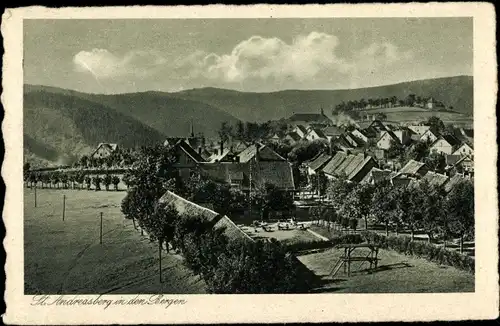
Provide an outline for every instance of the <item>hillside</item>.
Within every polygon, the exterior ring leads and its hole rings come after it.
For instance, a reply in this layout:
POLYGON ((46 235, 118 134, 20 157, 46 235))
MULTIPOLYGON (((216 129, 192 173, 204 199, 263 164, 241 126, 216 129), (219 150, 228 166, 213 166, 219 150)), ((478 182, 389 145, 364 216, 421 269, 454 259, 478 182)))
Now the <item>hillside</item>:
POLYGON ((194 89, 170 94, 179 98, 199 101, 217 107, 242 120, 255 121, 259 122, 287 117, 294 113, 319 113, 320 108, 324 108, 326 113, 330 113, 332 108, 343 101, 395 96, 399 98, 403 98, 412 93, 429 97, 433 97, 449 106, 453 106, 458 113, 473 114, 473 77, 469 76, 452 77, 414 81, 384 86, 357 89, 337 90, 290 90, 267 93, 247 93, 223 89, 209 88, 194 89))
POLYGON ((33 85, 24 85, 24 136, 25 157, 38 165, 46 165, 52 162, 66 163, 74 160, 75 156, 89 153, 101 142, 115 142, 126 147, 132 147, 163 142, 167 136, 188 136, 192 121, 195 133, 202 132, 209 137, 215 136, 223 121, 236 122, 236 118, 222 111, 203 103, 171 97, 168 93, 151 92, 110 95, 87 94, 59 88, 33 85))
POLYGON ((126 147, 133 147, 164 141, 165 135, 143 124, 132 118, 119 113, 103 105, 74 96, 40 90, 27 89, 24 93, 24 151, 26 159, 38 165, 45 165, 51 163, 70 163, 77 156, 90 153, 100 142, 115 142, 126 147))

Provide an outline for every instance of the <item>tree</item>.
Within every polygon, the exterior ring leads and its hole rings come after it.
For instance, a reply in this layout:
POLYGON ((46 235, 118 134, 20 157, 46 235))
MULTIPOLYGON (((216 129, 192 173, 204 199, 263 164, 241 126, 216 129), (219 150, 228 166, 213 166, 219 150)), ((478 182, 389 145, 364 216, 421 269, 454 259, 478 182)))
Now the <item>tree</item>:
POLYGON ((446 193, 442 187, 432 186, 426 181, 421 181, 419 185, 421 192, 424 196, 421 208, 422 216, 422 225, 428 236, 429 242, 431 242, 435 233, 442 231, 446 234, 447 232, 447 226, 446 215, 444 210, 445 206, 445 199, 446 193))
POLYGON ((130 172, 128 171, 127 171, 122 178, 122 180, 125 184, 127 187, 128 190, 130 186, 133 185, 133 181, 132 178, 133 178, 130 172))
POLYGON ((400 187, 401 191, 398 194, 397 201, 398 207, 401 213, 401 217, 406 226, 410 229, 411 235, 411 241, 414 241, 414 233, 422 224, 422 219, 423 217, 422 210, 425 200, 424 201, 425 195, 423 193, 421 188, 417 186, 413 186, 409 185, 409 186, 400 187))
POLYGON ((178 212, 174 206, 163 203, 157 203, 154 208, 154 210, 147 220, 147 223, 145 223, 145 227, 147 231, 153 238, 158 240, 159 244, 160 252, 163 243, 166 243, 167 252, 169 252, 169 243, 173 241, 175 230, 176 223, 179 218, 178 212))
POLYGON ((290 211, 293 207, 293 197, 288 193, 279 189, 273 184, 266 183, 258 187, 252 193, 252 199, 253 206, 257 207, 262 214, 262 218, 268 218, 269 211, 290 211))
POLYGON ((300 164, 305 161, 313 158, 321 152, 327 150, 329 146, 328 141, 320 139, 321 140, 307 141, 301 141, 296 144, 293 149, 289 152, 288 157, 291 161, 300 164))
POLYGON ((91 177, 89 176, 85 176, 85 181, 87 189, 88 190, 90 190, 91 185, 92 181, 91 177))
POLYGON ((328 179, 323 171, 319 171, 319 172, 311 176, 311 185, 313 190, 320 196, 321 196, 325 195, 328 185, 328 179))
POLYGON ((444 173, 446 166, 447 166, 446 161, 445 155, 442 153, 430 153, 428 157, 425 157, 423 161, 424 161, 429 168, 429 169, 439 173, 444 173))
POLYGON ((327 197, 331 199, 333 207, 337 211, 341 210, 343 204, 351 192, 355 185, 354 183, 351 183, 346 180, 344 176, 331 182, 327 190, 327 197))
POLYGON ((99 175, 96 176, 92 178, 92 183, 93 183, 95 187, 95 191, 97 191, 101 190, 100 185, 101 185, 102 179, 99 175))
POLYGON ((389 225, 396 220, 399 214, 396 199, 396 192, 400 190, 397 188, 393 188, 389 181, 385 181, 375 187, 373 195, 371 202, 370 212, 374 217, 376 221, 385 225, 386 236, 388 236, 389 229, 389 225))
POLYGON ((108 173, 106 173, 103 179, 103 182, 105 186, 106 191, 110 190, 109 189, 109 187, 112 182, 112 176, 108 173))
POLYGON ((463 253, 463 245, 465 236, 474 234, 474 186, 472 182, 468 180, 464 180, 454 186, 449 194, 448 194, 446 202, 446 211, 449 216, 450 230, 460 237, 460 252, 463 253))
POLYGON ((240 120, 239 119, 236 125, 236 129, 235 132, 236 138, 240 140, 244 140, 246 139, 245 134, 245 124, 240 120))
POLYGON ((431 128, 432 129, 439 133, 443 133, 445 130, 445 125, 441 119, 439 117, 435 116, 430 116, 432 117, 429 117, 425 124, 430 126, 431 128))
POLYGON ((228 139, 229 140, 232 135, 232 127, 227 121, 223 121, 225 122, 222 122, 221 126, 218 132, 220 140, 225 143, 228 139))
POLYGON ((387 157, 390 159, 395 159, 400 157, 404 155, 405 154, 405 150, 403 146, 398 142, 393 139, 391 139, 389 148, 387 151, 387 157))
POLYGON ((120 181, 120 178, 116 175, 115 174, 112 178, 112 182, 114 186, 116 191, 118 190, 118 185, 120 181))

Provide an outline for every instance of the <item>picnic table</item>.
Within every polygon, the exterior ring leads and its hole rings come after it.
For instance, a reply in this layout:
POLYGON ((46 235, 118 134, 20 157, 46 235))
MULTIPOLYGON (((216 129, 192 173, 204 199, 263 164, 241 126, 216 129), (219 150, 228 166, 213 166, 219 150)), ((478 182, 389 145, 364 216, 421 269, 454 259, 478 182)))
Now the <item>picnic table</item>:
POLYGON ((335 276, 343 266, 345 274, 347 268, 347 275, 350 276, 351 272, 351 263, 358 261, 362 263, 358 266, 358 270, 366 261, 370 264, 370 270, 376 269, 378 265, 378 255, 379 247, 376 245, 368 243, 364 243, 360 244, 341 244, 334 247, 344 249, 344 253, 336 262, 334 266, 331 271, 330 275, 335 276), (368 254, 364 255, 358 256, 353 255, 353 252, 360 248, 368 248, 369 250, 368 254))

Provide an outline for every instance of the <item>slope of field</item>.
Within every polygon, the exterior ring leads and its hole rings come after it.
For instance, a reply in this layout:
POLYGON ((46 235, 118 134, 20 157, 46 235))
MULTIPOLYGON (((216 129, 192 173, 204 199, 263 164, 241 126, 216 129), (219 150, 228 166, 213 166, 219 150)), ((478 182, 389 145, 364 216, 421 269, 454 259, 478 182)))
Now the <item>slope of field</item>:
MULTIPOLYGON (((341 271, 333 278, 328 276, 336 262, 343 253, 342 249, 331 248, 320 252, 305 254, 298 257, 300 261, 322 278, 324 285, 318 292, 361 293, 441 293, 474 292, 474 275, 448 266, 443 266, 421 259, 405 256, 390 250, 380 250, 378 268, 371 273, 367 273, 367 264, 359 268, 359 262, 352 263, 352 274, 349 278, 341 271)), ((369 252, 365 250, 363 253, 359 252, 355 255, 364 256, 369 252)))
POLYGON ((387 117, 387 121, 400 123, 409 122, 419 122, 424 121, 433 116, 439 117, 444 123, 453 123, 464 124, 468 123, 472 124, 473 118, 469 115, 457 112, 443 111, 436 111, 415 107, 394 107, 392 108, 378 108, 358 111, 360 115, 368 114, 369 115, 379 113, 384 113, 387 117))
POLYGON ((158 143, 164 141, 165 135, 142 123, 105 106, 73 95, 40 90, 28 89, 24 93, 24 148, 29 157, 34 156, 44 161, 69 163, 77 156, 87 154, 101 142, 117 143, 125 147, 132 147, 158 143))
POLYGON ((206 293, 204 282, 183 265, 180 256, 163 253, 162 258, 163 282, 159 283, 158 252, 157 244, 150 241, 133 228, 132 222, 124 219, 120 211, 120 203, 126 192, 100 192, 80 190, 59 190, 37 189, 37 208, 34 207, 34 192, 26 188, 24 199, 24 266, 25 294, 99 294, 206 293), (100 212, 103 212, 103 244, 99 244, 100 212), (62 221, 62 195, 66 194, 66 208, 65 221, 62 221))
POLYGON ((290 90, 267 93, 248 93, 216 88, 205 88, 188 90, 171 94, 180 98, 193 100, 206 103, 224 110, 242 120, 255 121, 263 121, 279 119, 288 117, 294 113, 319 113, 322 107, 328 115, 335 106, 343 101, 395 96, 403 98, 412 93, 420 96, 433 97, 437 100, 441 101, 447 106, 453 106, 458 113, 473 114, 473 77, 469 76, 452 77, 414 81, 384 86, 357 89, 335 90, 290 90))

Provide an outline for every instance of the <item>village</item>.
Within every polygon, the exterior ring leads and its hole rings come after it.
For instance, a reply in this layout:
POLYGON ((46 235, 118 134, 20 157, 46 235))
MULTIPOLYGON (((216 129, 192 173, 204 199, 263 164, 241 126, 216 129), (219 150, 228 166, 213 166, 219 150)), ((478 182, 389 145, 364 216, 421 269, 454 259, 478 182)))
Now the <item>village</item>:
MULTIPOLYGON (((34 192, 36 208, 36 189, 90 190, 127 191, 120 210, 141 234, 157 241, 163 250, 181 252, 184 259, 195 259, 201 247, 213 248, 212 240, 197 240, 196 250, 185 244, 187 234, 199 232, 195 222, 200 219, 212 230, 221 230, 228 239, 246 242, 282 243, 295 257, 292 264, 309 275, 283 291, 309 291, 313 286, 303 280, 317 278, 319 271, 335 276, 341 268, 350 276, 352 261, 369 262, 368 273, 385 260, 375 256, 383 248, 474 273, 474 235, 473 196, 473 129, 463 126, 445 125, 437 116, 418 123, 392 123, 379 114, 366 115, 357 121, 337 107, 329 118, 321 107, 318 113, 295 113, 287 118, 263 124, 241 122, 234 126, 223 122, 216 138, 208 139, 195 131, 192 124, 185 137, 169 137, 163 143, 135 149, 124 148, 118 143, 100 143, 90 155, 84 155, 72 165, 38 169, 31 169, 25 164, 25 185, 34 192), (338 252, 325 254, 323 249, 340 246, 345 243, 346 253, 343 257, 338 252), (359 246, 369 251, 358 257, 351 257, 351 252, 359 246), (183 228, 187 231, 178 240, 176 233, 183 228), (310 260, 322 262, 319 268, 315 262, 311 265, 310 260), (456 210, 449 205, 460 205, 456 210), (175 222, 180 216, 184 222, 175 222), (330 264, 338 262, 332 270, 330 264)), ((194 262, 188 260, 187 265, 200 274, 214 293, 238 291, 239 284, 233 284, 232 290, 213 284, 212 274, 204 274, 194 262)), ((381 105, 390 105, 391 101, 372 101, 381 105)))

